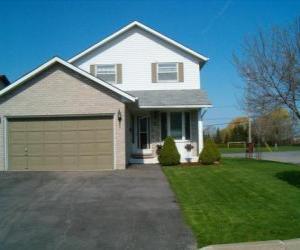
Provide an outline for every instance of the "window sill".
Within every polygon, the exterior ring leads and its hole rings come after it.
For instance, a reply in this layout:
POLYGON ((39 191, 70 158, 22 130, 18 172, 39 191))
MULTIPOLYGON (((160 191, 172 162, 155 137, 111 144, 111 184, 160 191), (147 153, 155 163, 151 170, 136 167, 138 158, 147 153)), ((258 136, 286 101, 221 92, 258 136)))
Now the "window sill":
POLYGON ((173 141, 180 143, 191 143, 191 140, 189 139, 176 139, 173 141))
POLYGON ((154 83, 181 83, 177 80, 172 81, 174 80, 171 81, 162 81, 156 80, 158 81, 154 83))

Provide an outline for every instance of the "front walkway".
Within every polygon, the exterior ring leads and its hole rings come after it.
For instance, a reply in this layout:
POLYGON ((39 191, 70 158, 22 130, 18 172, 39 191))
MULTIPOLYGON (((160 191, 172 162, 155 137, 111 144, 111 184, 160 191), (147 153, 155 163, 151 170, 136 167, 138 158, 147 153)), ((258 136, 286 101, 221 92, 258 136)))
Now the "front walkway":
POLYGON ((194 249, 196 245, 191 232, 184 223, 178 206, 171 191, 164 175, 158 166, 146 166, 142 167, 136 167, 118 171, 86 172, 0 172, 0 249, 28 249, 32 250, 39 249, 107 249, 158 249, 171 250, 194 249))

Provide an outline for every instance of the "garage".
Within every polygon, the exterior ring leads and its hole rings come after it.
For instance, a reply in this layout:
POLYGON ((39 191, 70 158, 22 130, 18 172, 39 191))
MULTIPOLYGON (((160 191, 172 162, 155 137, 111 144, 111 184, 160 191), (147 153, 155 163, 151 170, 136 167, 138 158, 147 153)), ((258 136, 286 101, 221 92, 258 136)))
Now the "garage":
POLYGON ((8 161, 8 170, 96 170, 113 169, 114 164, 113 135, 113 118, 110 116, 96 117, 64 117, 32 118, 9 118, 7 121, 8 161))

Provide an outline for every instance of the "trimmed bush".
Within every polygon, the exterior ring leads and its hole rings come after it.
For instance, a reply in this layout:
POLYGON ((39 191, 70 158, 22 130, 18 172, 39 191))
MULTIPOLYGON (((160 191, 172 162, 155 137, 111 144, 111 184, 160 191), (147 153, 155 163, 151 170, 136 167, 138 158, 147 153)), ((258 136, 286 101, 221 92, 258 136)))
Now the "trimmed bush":
POLYGON ((221 155, 216 145, 213 140, 209 139, 208 138, 205 142, 204 147, 200 155, 199 156, 199 162, 201 162, 203 164, 209 165, 214 163, 215 162, 220 160, 221 159, 221 155))
POLYGON ((158 158, 159 161, 161 165, 166 166, 178 165, 180 162, 180 155, 175 144, 175 142, 173 138, 171 137, 166 137, 166 138, 163 145, 159 155, 158 158))

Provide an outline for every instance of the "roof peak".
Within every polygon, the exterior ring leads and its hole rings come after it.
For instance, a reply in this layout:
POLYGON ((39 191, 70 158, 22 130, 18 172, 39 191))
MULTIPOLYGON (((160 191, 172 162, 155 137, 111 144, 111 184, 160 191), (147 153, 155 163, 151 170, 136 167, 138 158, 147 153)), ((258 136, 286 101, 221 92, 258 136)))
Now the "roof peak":
POLYGON ((91 46, 87 49, 68 60, 68 62, 72 63, 94 50, 103 45, 109 42, 118 36, 126 32, 132 28, 136 26, 149 33, 153 35, 178 48, 195 57, 199 59, 201 63, 201 67, 205 62, 209 60, 210 59, 192 50, 170 38, 149 27, 142 23, 136 20, 131 22, 111 35, 105 38, 99 42, 91 46))

